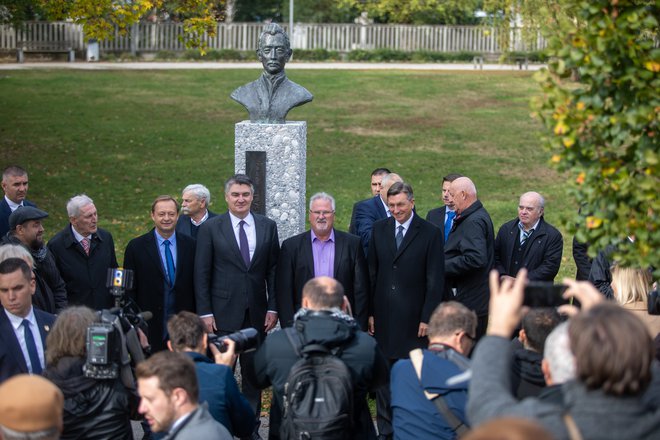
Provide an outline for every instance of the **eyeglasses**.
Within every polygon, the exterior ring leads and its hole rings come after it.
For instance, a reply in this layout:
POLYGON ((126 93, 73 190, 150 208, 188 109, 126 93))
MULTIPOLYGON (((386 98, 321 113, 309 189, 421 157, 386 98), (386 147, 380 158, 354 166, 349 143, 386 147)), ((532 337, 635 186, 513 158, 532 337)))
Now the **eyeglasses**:
MULTIPOLYGON (((474 343, 475 341, 476 343, 476 338, 472 336, 466 332, 463 332, 463 333, 468 339, 474 343)), ((457 335, 459 334, 458 332, 457 335)))
POLYGON ((324 215, 322 216, 327 216, 331 215, 335 213, 335 211, 326 211, 310 210, 311 213, 318 216, 324 215))

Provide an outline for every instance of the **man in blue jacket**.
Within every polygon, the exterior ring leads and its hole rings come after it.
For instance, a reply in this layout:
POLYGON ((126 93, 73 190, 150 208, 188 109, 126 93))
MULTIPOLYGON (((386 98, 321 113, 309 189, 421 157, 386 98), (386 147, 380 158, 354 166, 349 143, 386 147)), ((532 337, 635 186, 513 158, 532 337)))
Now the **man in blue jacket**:
POLYGON ((442 303, 436 308, 431 317, 428 329, 429 344, 428 349, 422 351, 423 355, 419 377, 411 359, 400 360, 393 366, 391 374, 391 405, 393 413, 394 439, 454 439, 458 437, 456 428, 424 393, 438 394, 461 425, 465 425, 466 421, 465 409, 470 375, 469 370, 470 362, 467 356, 473 347, 477 321, 476 314, 460 303, 452 301, 442 303))

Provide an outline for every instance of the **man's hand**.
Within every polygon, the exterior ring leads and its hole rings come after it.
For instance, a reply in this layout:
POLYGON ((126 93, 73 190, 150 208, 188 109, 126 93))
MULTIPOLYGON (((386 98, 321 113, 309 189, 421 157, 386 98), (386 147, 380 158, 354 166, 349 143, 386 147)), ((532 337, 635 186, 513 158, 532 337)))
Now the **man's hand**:
MULTIPOLYGON (((562 282, 569 287, 567 288, 563 295, 564 299, 575 298, 580 302, 582 310, 587 310, 597 304, 604 301, 604 297, 590 282, 584 281, 578 281, 566 278, 562 282)), ((572 305, 566 304, 558 307, 558 312, 570 316, 575 316, 579 311, 579 309, 572 305)))
POLYGON ((276 326, 278 318, 278 316, 277 312, 272 312, 268 311, 266 315, 264 323, 264 331, 267 332, 271 330, 276 326))
POLYGON ((487 334, 501 337, 510 338, 513 332, 521 320, 523 299, 524 299, 524 287, 527 281, 527 270, 522 268, 514 282, 508 278, 499 283, 499 275, 497 271, 491 270, 489 279, 490 291, 489 320, 487 334))
POLYGON ((418 337, 423 337, 427 336, 428 324, 423 322, 420 322, 419 325, 418 333, 418 337))
POLYGON ((218 330, 217 329, 215 322, 215 320, 213 316, 207 316, 209 317, 205 317, 201 318, 206 326, 206 331, 209 333, 213 333, 218 330))
POLYGON ((217 347, 213 344, 209 344, 209 348, 213 355, 216 364, 223 365, 233 368, 236 361, 237 356, 235 353, 235 342, 227 337, 224 341, 227 346, 227 352, 221 353, 217 347))
POLYGON ((148 339, 146 335, 139 327, 135 326, 136 332, 141 346, 144 350, 150 346, 148 339))
POLYGON ((374 322, 374 318, 373 316, 369 316, 368 319, 368 333, 373 336, 375 332, 374 322))
POLYGON ((509 280, 512 282, 514 282, 516 278, 508 275, 501 275, 500 278, 500 282, 504 282, 503 281, 508 279, 509 280))

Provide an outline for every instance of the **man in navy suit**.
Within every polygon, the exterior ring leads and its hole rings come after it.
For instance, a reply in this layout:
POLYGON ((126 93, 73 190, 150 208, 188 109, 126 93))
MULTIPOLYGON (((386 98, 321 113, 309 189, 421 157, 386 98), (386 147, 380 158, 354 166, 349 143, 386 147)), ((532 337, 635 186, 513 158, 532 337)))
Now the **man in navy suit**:
POLYGON ((442 178, 442 199, 444 206, 430 210, 427 214, 426 220, 443 230, 444 234, 444 241, 446 242, 453 225, 453 221, 456 215, 454 202, 449 190, 452 182, 458 178, 463 176, 457 173, 451 173, 442 178))
POLYGON ((372 198, 359 203, 355 208, 355 234, 359 236, 361 240, 365 257, 367 255, 372 233, 372 227, 375 221, 390 217, 389 210, 387 206, 387 191, 395 182, 402 182, 402 178, 397 174, 391 173, 386 175, 382 178, 380 194, 372 198))
MULTIPOLYGON (((371 198, 372 198, 380 194, 382 180, 384 176, 391 173, 390 169, 384 168, 377 168, 371 172, 371 198)), ((355 228, 355 220, 356 208, 358 204, 363 201, 357 201, 353 206, 349 228, 349 233, 357 235, 355 228)))
POLYGON ((335 201, 329 194, 321 192, 313 195, 310 199, 309 220, 312 229, 283 241, 278 262, 276 284, 279 318, 282 326, 286 327, 292 324, 294 315, 302 306, 302 291, 305 284, 310 279, 321 276, 327 276, 338 280, 344 287, 353 315, 363 331, 367 331, 369 288, 369 277, 367 263, 358 237, 338 230, 334 229, 335 201))
POLYGON ((18 374, 40 374, 45 366, 45 349, 46 337, 55 320, 55 316, 32 307, 32 296, 35 291, 36 285, 32 275, 32 270, 26 262, 19 258, 9 258, 0 263, 0 302, 3 308, 0 312, 0 382, 18 374))
POLYGON ((176 232, 182 234, 186 234, 196 239, 198 230, 202 223, 211 218, 217 215, 208 209, 211 199, 210 191, 204 185, 198 184, 191 184, 184 188, 182 192, 182 203, 181 214, 178 219, 176 226, 176 232))
POLYGON ((160 196, 152 203, 151 216, 155 226, 151 231, 130 241, 126 248, 124 256, 124 267, 134 271, 134 279, 133 288, 129 293, 141 310, 153 312, 153 317, 149 322, 149 331, 148 338, 153 351, 165 350, 167 338, 166 324, 169 317, 183 310, 194 312, 195 308, 193 285, 193 273, 195 249, 195 240, 184 234, 176 234, 175 230, 179 209, 177 201, 170 196, 160 196))
POLYGON ((28 188, 28 176, 27 171, 20 167, 16 166, 9 166, 3 170, 1 185, 4 193, 4 197, 0 202, 0 237, 5 236, 9 230, 9 225, 8 221, 10 214, 20 206, 31 206, 36 207, 36 205, 26 199, 28 188))

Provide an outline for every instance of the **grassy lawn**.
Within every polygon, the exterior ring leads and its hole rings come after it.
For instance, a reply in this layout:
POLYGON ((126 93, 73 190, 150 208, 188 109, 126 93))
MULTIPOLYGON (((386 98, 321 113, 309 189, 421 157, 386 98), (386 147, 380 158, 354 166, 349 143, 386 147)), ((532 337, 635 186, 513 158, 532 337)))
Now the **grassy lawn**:
MULTIPOLYGON (((95 200, 100 216, 100 224, 114 234, 120 261, 127 241, 150 228, 149 207, 156 195, 168 193, 178 196, 185 185, 198 182, 208 185, 215 200, 211 208, 221 213, 225 208, 220 185, 233 171, 234 123, 247 118, 247 112, 228 97, 235 88, 258 77, 259 71, 53 71, 9 71, 0 74, 0 166, 18 163, 30 170, 30 199, 49 212, 46 235, 50 237, 66 223, 65 203, 70 196, 84 191, 95 200)), ((401 174, 414 187, 418 213, 424 216, 428 210, 439 205, 441 177, 450 172, 460 172, 472 178, 496 228, 517 215, 517 198, 524 191, 536 190, 546 196, 546 220, 560 227, 562 215, 576 208, 563 194, 563 179, 547 167, 548 159, 538 140, 539 123, 531 119, 528 101, 539 90, 528 73, 518 72, 301 71, 289 71, 289 77, 308 88, 315 96, 314 102, 293 110, 288 119, 308 121, 308 152, 307 195, 323 190, 337 197, 337 227, 346 229, 353 202, 369 196, 369 174, 374 167, 385 166, 401 174)), ((574 266, 570 252, 570 237, 565 236, 565 252, 560 275, 574 275, 574 266)))

